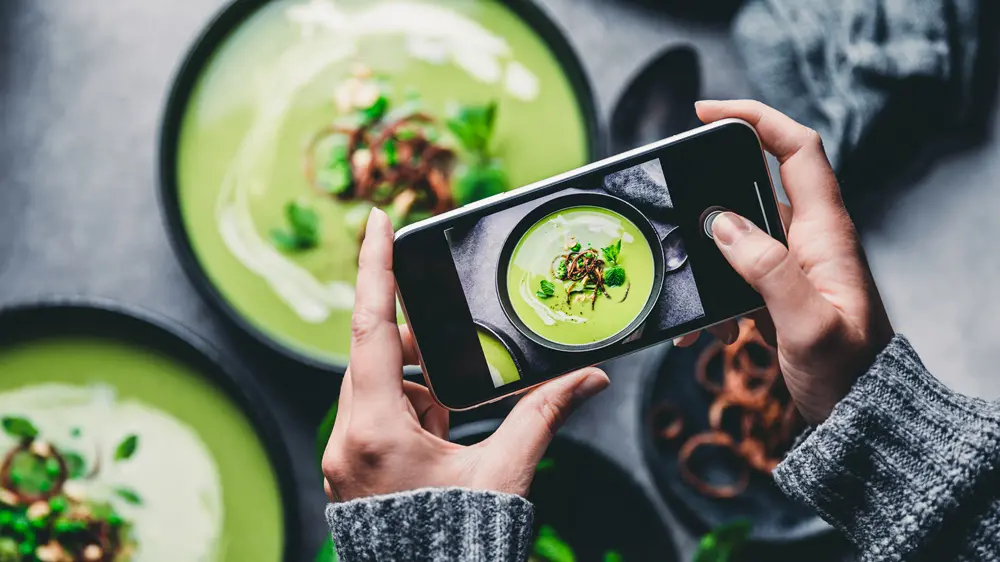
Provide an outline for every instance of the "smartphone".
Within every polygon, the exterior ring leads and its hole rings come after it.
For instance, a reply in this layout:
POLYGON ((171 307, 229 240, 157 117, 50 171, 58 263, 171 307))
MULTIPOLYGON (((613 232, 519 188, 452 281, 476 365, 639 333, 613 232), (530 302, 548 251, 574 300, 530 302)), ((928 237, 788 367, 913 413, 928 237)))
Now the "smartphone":
POLYGON ((755 129, 739 119, 717 122, 407 226, 394 235, 394 269, 401 305, 417 345, 426 382, 437 402, 451 410, 465 410, 524 391, 558 376, 763 308, 762 298, 732 269, 711 238, 710 220, 716 212, 731 210, 749 219, 782 243, 786 242, 768 166, 755 129))

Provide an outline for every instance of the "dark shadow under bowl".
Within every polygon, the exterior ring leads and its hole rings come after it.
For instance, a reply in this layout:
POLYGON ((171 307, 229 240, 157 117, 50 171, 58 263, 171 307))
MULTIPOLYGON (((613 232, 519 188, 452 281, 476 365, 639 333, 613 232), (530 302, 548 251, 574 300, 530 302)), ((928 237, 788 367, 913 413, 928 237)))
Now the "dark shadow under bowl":
POLYGON ((583 352, 597 350, 618 342, 630 335, 642 325, 657 303, 662 287, 664 275, 664 256, 659 235, 646 217, 636 207, 622 199, 609 195, 591 192, 585 193, 576 192, 551 199, 530 211, 512 229, 505 240, 501 250, 496 269, 497 294, 503 310, 509 321, 527 338, 541 346, 559 351, 574 352, 583 352), (649 245, 653 261, 653 281, 650 293, 642 310, 630 323, 617 333, 602 340, 586 344, 573 345, 554 342, 537 334, 520 319, 510 299, 507 281, 508 268, 515 248, 525 234, 538 222, 554 212, 581 206, 599 207, 618 213, 633 223, 643 235, 649 245))

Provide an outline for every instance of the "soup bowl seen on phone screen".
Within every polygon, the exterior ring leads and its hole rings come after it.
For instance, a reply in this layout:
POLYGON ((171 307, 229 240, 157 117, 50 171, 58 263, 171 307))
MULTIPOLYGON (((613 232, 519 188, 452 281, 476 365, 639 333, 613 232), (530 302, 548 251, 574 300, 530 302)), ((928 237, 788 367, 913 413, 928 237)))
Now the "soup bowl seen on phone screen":
POLYGON ((525 334, 544 346, 548 343, 587 347, 607 341, 620 334, 642 314, 653 292, 654 278, 653 250, 646 236, 631 220, 610 208, 594 206, 575 206, 553 212, 537 222, 518 240, 506 269, 506 291, 511 307, 522 325, 530 332, 525 334))

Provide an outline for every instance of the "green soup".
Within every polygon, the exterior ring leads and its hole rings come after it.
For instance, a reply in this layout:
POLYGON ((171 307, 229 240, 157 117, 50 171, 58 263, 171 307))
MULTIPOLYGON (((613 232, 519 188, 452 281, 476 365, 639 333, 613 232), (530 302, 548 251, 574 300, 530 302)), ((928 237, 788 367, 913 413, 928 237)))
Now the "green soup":
POLYGON ((347 359, 358 246, 357 222, 366 218, 366 209, 352 207, 311 188, 303 173, 302 149, 316 132, 339 117, 334 92, 360 62, 390 83, 389 101, 394 107, 403 104, 410 92, 417 92, 426 113, 441 117, 455 104, 498 102, 492 147, 514 188, 587 163, 588 132, 579 102, 557 59, 538 35, 502 2, 485 0, 389 1, 276 0, 263 6, 228 37, 205 66, 189 100, 182 123, 178 152, 178 194, 184 226, 203 270, 227 302, 255 327, 284 345, 323 361, 344 364, 347 359), (319 213, 319 248, 291 255, 276 251, 266 235, 283 224, 283 206, 292 199, 304 199, 319 213))
MULTIPOLYGON (((37 427, 38 438, 64 452, 78 452, 91 476, 68 480, 90 499, 109 503, 131 527, 137 542, 134 561, 281 561, 284 552, 284 518, 279 486, 264 447, 241 410, 214 385, 166 356, 108 340, 70 337, 36 341, 0 349, 0 416, 25 418, 37 427), (131 435, 136 436, 129 459, 121 461, 116 445, 131 435)), ((8 451, 18 443, 9 435, 0 435, 0 450, 8 451)))
POLYGON ((498 387, 520 380, 520 374, 515 363, 505 345, 489 332, 479 329, 478 334, 479 340, 482 347, 494 386, 498 387))
POLYGON ((581 345, 602 341, 617 334, 631 323, 645 307, 653 287, 654 265, 652 251, 645 237, 635 224, 616 212, 594 206, 578 206, 555 212, 541 219, 524 234, 513 251, 507 273, 507 291, 517 317, 531 330, 551 342, 569 345, 581 345), (621 246, 615 261, 625 274, 619 285, 606 284, 598 295, 592 290, 575 291, 590 285, 583 281, 576 282, 559 279, 558 268, 562 256, 591 251, 605 263, 606 269, 611 265, 603 249, 617 244, 620 240, 621 246))

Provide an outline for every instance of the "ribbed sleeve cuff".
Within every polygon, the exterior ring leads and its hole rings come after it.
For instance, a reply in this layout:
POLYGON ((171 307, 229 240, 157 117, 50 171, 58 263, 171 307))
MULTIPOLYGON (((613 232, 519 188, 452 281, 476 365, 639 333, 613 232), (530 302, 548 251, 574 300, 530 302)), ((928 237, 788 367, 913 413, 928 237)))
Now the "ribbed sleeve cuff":
POLYGON ((527 559, 532 531, 533 509, 531 503, 519 496, 494 492, 452 488, 428 488, 360 499, 327 505, 326 516, 341 561, 348 562, 375 560, 482 561, 521 561, 527 559))
POLYGON ((897 335, 826 420, 803 438, 774 472, 775 480, 785 493, 814 508, 824 519, 847 534, 857 544, 866 544, 877 559, 896 559, 921 546, 903 538, 928 540, 954 522, 959 503, 965 505, 979 488, 995 480, 986 476, 996 469, 1000 412, 995 404, 952 393, 929 374, 905 338, 897 335))

